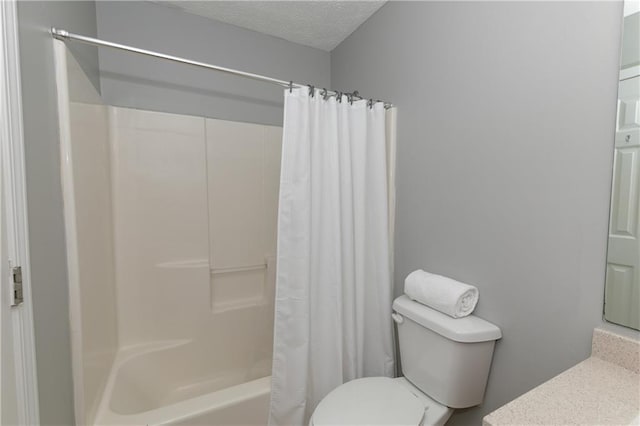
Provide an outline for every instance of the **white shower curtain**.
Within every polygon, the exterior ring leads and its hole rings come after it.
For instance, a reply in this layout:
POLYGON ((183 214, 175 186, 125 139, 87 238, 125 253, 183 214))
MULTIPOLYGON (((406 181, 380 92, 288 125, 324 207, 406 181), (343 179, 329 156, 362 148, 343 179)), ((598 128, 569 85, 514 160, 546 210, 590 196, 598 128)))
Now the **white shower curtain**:
POLYGON ((390 264, 388 171, 385 135, 385 110, 382 103, 375 103, 371 109, 366 101, 338 102, 334 97, 324 100, 318 91, 312 97, 306 89, 286 90, 279 208, 275 327, 270 415, 269 425, 289 426, 306 424, 319 401, 329 392, 346 381, 365 376, 393 376, 394 370, 391 311, 392 295, 390 264))

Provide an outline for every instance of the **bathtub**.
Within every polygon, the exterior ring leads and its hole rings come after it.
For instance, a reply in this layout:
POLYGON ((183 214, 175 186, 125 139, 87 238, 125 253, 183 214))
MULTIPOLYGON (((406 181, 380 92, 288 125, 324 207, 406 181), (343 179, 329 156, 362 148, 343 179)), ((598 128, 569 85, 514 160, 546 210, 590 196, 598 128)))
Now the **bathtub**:
POLYGON ((200 342, 185 341, 157 342, 136 346, 119 352, 112 367, 95 419, 95 425, 173 425, 198 426, 267 425, 270 391, 270 360, 266 359, 254 363, 251 368, 210 371, 211 364, 204 358, 194 359, 191 354, 206 354, 200 342))

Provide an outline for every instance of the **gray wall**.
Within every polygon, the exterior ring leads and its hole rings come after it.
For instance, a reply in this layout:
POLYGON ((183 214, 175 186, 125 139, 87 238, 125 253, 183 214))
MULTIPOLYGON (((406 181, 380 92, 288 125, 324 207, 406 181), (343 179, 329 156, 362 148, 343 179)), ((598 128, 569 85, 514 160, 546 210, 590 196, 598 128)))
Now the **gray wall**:
MULTIPOLYGON (((148 2, 101 2, 97 3, 98 31, 100 38, 272 77, 325 87, 330 86, 330 53, 283 40, 148 2)), ((103 99, 108 104, 152 110, 187 114, 250 122, 281 125, 283 97, 280 87, 175 63, 116 51, 103 49, 100 53, 101 79, 103 99)))
MULTIPOLYGON (((18 3, 19 36, 20 40, 24 127, 25 133, 28 214, 36 348, 41 424, 46 425, 73 425, 73 406, 66 264, 59 162, 57 103, 53 62, 53 41, 47 30, 52 26, 59 26, 74 31, 91 35, 96 35, 95 3, 74 1, 66 2, 34 1, 18 3)), ((98 84, 98 58, 96 50, 90 47, 74 47, 72 51, 96 85, 98 84)))
POLYGON ((590 355, 591 330, 601 323, 622 7, 620 2, 408 2, 390 2, 332 52, 332 84, 338 90, 358 89, 363 95, 392 101, 398 105, 398 137, 396 259, 396 285, 399 292, 405 275, 419 267, 478 285, 481 294, 476 314, 502 327, 504 336, 497 346, 484 405, 455 414, 451 424, 479 424, 483 415, 590 355))

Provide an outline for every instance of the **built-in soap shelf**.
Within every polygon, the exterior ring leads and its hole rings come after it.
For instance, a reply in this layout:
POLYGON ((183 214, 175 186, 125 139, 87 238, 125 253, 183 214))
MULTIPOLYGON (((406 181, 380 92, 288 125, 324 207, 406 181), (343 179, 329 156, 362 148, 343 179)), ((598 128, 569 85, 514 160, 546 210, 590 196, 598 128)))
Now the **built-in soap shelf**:
POLYGON ((265 263, 231 267, 211 268, 211 275, 222 274, 226 274, 233 273, 254 271, 263 270, 267 269, 268 266, 265 260, 265 263))
POLYGON ((265 256, 263 263, 251 264, 232 267, 211 268, 211 307, 214 314, 233 310, 265 306, 273 301, 273 295, 275 284, 275 256, 265 256))
POLYGON ((188 260, 184 260, 164 262, 156 264, 156 267, 161 268, 181 269, 204 268, 209 268, 209 263, 208 259, 190 259, 188 260))
POLYGON ((155 265, 160 268, 183 269, 209 268, 212 275, 254 271, 260 270, 264 270, 268 268, 267 258, 265 256, 265 262, 263 263, 225 267, 210 268, 209 260, 204 259, 186 260, 165 262, 155 265))
POLYGON ((220 313, 228 311, 268 305, 273 302, 275 283, 275 255, 266 255, 262 263, 249 264, 225 267, 211 267, 208 259, 193 259, 172 261, 155 264, 158 268, 177 269, 195 269, 208 268, 210 273, 210 293, 211 309, 213 313, 220 313))

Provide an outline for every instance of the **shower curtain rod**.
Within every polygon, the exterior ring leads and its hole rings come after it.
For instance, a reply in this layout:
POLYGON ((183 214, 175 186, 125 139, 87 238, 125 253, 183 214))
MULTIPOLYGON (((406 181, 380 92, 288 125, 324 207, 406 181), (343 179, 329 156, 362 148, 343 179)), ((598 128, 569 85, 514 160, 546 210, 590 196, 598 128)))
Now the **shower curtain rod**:
MULTIPOLYGON (((117 49, 186 64, 260 81, 278 85, 285 88, 313 88, 313 86, 286 81, 270 77, 223 67, 180 57, 157 52, 103 40, 74 33, 53 27, 50 32, 54 38, 63 41, 75 41, 86 44, 117 49)), ((342 95, 346 96, 349 100, 360 100, 365 99, 356 91, 350 93, 328 90, 323 88, 321 94, 326 97, 337 97, 342 95)), ((385 108, 390 108, 394 105, 386 101, 370 100, 370 102, 384 102, 385 108)))

